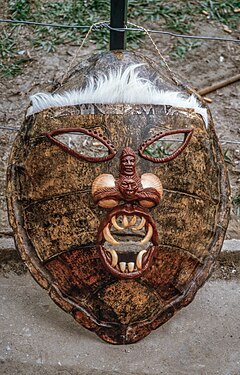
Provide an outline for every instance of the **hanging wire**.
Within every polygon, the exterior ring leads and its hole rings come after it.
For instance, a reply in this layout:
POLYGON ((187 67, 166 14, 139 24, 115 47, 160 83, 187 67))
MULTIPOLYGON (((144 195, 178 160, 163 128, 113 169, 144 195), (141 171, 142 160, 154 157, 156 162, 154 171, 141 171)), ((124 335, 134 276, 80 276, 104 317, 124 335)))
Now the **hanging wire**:
POLYGON ((70 63, 67 69, 66 70, 65 74, 63 76, 60 80, 59 84, 62 85, 66 78, 67 78, 68 74, 76 60, 79 54, 85 43, 92 31, 93 30, 99 27, 102 28, 103 24, 104 25, 106 24, 102 22, 97 22, 99 23, 92 24, 88 30, 79 47, 73 57, 73 58, 70 63))
MULTIPOLYGON (((84 29, 88 29, 92 26, 84 25, 74 25, 56 24, 46 23, 31 21, 14 20, 8 19, 0 19, 0 23, 8 23, 17 24, 30 25, 43 26, 55 28, 71 28, 84 29)), ((99 28, 101 27, 99 24, 99 26, 95 28, 99 28)), ((105 26, 104 23, 103 25, 105 26)))
POLYGON ((0 23, 20 24, 25 25, 29 25, 42 26, 54 28, 61 28, 82 29, 86 29, 99 30, 105 28, 111 30, 120 32, 133 31, 139 31, 164 35, 168 35, 173 37, 191 39, 199 39, 209 41, 216 41, 227 42, 240 43, 240 39, 235 39, 220 37, 205 36, 195 35, 191 35, 179 34, 167 31, 150 29, 146 29, 140 26, 135 27, 115 28, 111 27, 108 23, 102 22, 104 23, 95 24, 90 26, 88 25, 71 25, 57 24, 45 23, 30 21, 13 20, 7 19, 0 19, 0 23))
MULTIPOLYGON (((142 27, 130 22, 127 22, 128 24, 133 26, 137 28, 141 31, 144 31, 146 33, 153 45, 158 54, 164 63, 170 74, 173 76, 173 73, 168 65, 166 60, 160 51, 158 47, 152 38, 149 32, 146 28, 142 27)), ((127 27, 128 29, 130 28, 128 27, 127 27)))

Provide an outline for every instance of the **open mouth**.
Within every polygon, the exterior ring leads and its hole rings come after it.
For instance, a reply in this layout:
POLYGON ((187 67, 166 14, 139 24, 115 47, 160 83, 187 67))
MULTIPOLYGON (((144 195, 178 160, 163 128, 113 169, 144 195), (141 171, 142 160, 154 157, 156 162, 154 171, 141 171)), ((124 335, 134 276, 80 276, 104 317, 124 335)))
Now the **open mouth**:
POLYGON ((157 232, 154 224, 149 214, 140 209, 126 206, 119 209, 114 209, 102 223, 101 223, 99 231, 99 248, 102 259, 106 268, 113 274, 121 278, 133 278, 138 277, 147 269, 151 262, 157 242, 157 232))

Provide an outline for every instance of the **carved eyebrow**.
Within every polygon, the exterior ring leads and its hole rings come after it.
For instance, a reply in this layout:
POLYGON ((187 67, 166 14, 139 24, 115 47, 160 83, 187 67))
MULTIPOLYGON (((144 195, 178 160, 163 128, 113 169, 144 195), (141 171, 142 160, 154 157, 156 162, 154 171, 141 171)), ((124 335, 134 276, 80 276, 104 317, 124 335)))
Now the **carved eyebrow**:
POLYGON ((186 148, 189 143, 192 136, 193 130, 194 129, 175 129, 177 130, 173 130, 165 132, 161 132, 150 138, 144 141, 140 146, 138 151, 139 151, 140 156, 146 159, 155 163, 162 163, 170 161, 174 159, 181 154, 182 151, 186 148), (180 145, 172 154, 165 156, 161 157, 157 157, 149 155, 145 153, 147 147, 151 145, 155 142, 161 139, 170 135, 174 135, 176 134, 184 134, 184 138, 180 145))
POLYGON ((110 140, 105 136, 96 130, 90 130, 83 128, 61 128, 45 134, 45 135, 51 142, 59 147, 64 151, 76 158, 90 162, 102 162, 107 161, 111 159, 116 155, 116 151, 114 146, 110 140), (72 133, 79 134, 79 135, 83 134, 92 138, 97 139, 100 143, 106 147, 108 151, 108 155, 104 156, 90 156, 83 152, 83 153, 77 151, 65 143, 62 142, 55 137, 59 135, 67 135, 72 133))

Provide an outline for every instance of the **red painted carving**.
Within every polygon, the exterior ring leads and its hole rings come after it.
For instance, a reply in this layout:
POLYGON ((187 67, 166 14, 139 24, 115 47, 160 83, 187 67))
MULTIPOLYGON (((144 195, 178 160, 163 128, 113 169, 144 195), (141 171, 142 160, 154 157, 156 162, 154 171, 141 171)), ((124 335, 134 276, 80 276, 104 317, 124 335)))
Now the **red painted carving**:
POLYGON ((150 173, 143 174, 140 178, 136 171, 136 156, 133 150, 129 147, 125 147, 122 152, 120 159, 119 172, 119 177, 115 179, 112 175, 108 174, 98 176, 93 183, 92 190, 93 199, 99 206, 112 209, 100 224, 97 239, 97 245, 101 258, 106 269, 115 276, 122 278, 138 278, 151 264, 158 241, 158 235, 155 224, 149 213, 143 207, 149 208, 155 206, 159 203, 162 196, 162 186, 160 180, 154 175, 150 173), (130 250, 130 242, 125 239, 133 236, 131 243, 135 248, 135 253, 130 250), (121 240, 117 239, 120 232, 121 240))
POLYGON ((109 140, 104 136, 100 133, 95 130, 88 130, 84 128, 62 128, 53 131, 49 133, 46 133, 46 135, 51 142, 57 145, 63 150, 73 156, 79 159, 81 159, 90 162, 102 162, 107 161, 111 159, 115 156, 116 152, 116 151, 110 140, 109 140), (86 135, 88 135, 98 140, 104 145, 106 146, 109 152, 107 156, 101 157, 96 156, 93 157, 82 154, 73 149, 69 147, 65 144, 56 139, 55 136, 63 134, 67 134, 68 133, 82 133, 86 135))
POLYGON ((192 137, 193 129, 177 129, 175 130, 170 131, 163 133, 159 133, 152 137, 146 140, 139 148, 139 152, 140 156, 146 159, 155 163, 161 163, 168 162, 176 158, 187 146, 190 141, 191 137, 192 137), (179 148, 174 152, 170 155, 162 158, 159 158, 153 157, 144 153, 145 149, 154 142, 166 136, 177 134, 181 134, 182 133, 184 134, 184 138, 183 142, 179 148))
MULTIPOLYGON (((92 192, 95 203, 101 205, 101 201, 113 200, 117 202, 122 200, 128 202, 138 201, 139 204, 142 201, 147 201, 151 202, 151 206, 157 205, 160 201, 162 194, 162 189, 161 184, 159 180, 159 185, 158 189, 155 188, 155 180, 151 188, 151 180, 157 179, 154 175, 149 173, 149 182, 148 187, 144 188, 142 184, 141 178, 137 175, 136 170, 136 156, 134 152, 131 148, 127 147, 123 151, 120 158, 119 177, 120 178, 116 179, 111 175, 105 175, 110 177, 111 176, 115 183, 114 187, 107 186, 107 177, 106 178, 106 186, 98 186, 98 180, 102 179, 103 174, 96 179, 94 184, 94 188, 92 192)), ((109 208, 113 206, 110 205, 109 208)))
POLYGON ((136 156, 132 149, 128 147, 125 147, 122 152, 120 159, 120 173, 119 178, 116 183, 117 188, 125 200, 130 201, 136 198, 137 193, 143 190, 140 178, 139 177, 136 172, 136 156))

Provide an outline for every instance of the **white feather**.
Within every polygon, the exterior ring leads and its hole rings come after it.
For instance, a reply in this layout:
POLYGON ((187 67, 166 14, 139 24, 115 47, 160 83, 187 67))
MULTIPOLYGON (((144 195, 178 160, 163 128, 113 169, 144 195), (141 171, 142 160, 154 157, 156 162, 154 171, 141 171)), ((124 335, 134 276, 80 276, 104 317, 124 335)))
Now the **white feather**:
POLYGON ((135 64, 130 66, 124 71, 121 67, 117 70, 110 70, 108 74, 101 74, 96 78, 90 77, 86 88, 82 89, 76 89, 59 94, 43 93, 38 93, 30 97, 32 104, 28 109, 27 116, 34 114, 51 107, 58 107, 94 103, 109 104, 128 104, 132 103, 137 104, 144 104, 167 105, 180 108, 189 108, 193 109, 202 116, 207 128, 208 120, 207 109, 201 107, 201 105, 193 94, 190 96, 184 95, 180 92, 176 91, 165 91, 159 90, 149 81, 139 76, 137 68, 143 64, 135 64))

